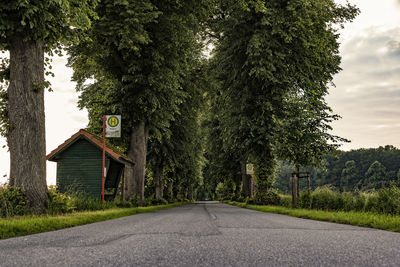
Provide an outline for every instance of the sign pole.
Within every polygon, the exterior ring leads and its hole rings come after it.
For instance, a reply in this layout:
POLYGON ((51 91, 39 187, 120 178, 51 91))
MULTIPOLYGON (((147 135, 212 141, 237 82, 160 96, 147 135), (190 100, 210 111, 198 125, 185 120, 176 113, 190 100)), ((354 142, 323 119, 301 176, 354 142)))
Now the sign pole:
POLYGON ((104 201, 104 190, 105 172, 105 128, 106 116, 104 115, 102 119, 103 121, 103 126, 102 124, 103 132, 103 142, 102 165, 102 189, 101 202, 103 205, 104 201))

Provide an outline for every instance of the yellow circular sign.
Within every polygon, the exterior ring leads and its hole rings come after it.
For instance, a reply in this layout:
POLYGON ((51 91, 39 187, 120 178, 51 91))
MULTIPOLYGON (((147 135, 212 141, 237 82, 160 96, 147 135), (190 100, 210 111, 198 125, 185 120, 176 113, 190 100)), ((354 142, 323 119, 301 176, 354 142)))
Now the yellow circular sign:
POLYGON ((110 127, 117 127, 119 123, 119 119, 115 116, 112 116, 108 118, 107 122, 110 127))

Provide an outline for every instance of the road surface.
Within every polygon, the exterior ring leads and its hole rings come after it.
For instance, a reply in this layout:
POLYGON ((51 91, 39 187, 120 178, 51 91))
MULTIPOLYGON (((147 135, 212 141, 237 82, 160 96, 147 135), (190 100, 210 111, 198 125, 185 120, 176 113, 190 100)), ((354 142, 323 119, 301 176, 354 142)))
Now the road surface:
POLYGON ((156 212, 143 214, 67 229, 0 241, 0 266, 181 266, 400 266, 400 234, 365 228, 301 219, 249 210, 218 203, 204 202, 156 212))

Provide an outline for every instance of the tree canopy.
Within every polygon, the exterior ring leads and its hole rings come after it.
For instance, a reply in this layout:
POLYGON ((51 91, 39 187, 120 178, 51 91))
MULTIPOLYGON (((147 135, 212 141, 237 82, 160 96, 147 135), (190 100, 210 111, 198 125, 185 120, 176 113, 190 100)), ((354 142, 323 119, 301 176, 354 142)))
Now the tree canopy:
MULTIPOLYGON (((320 161, 324 154, 334 150, 343 139, 329 134, 331 120, 338 119, 337 115, 332 114, 324 99, 334 75, 340 71, 340 61, 337 29, 347 21, 351 21, 358 14, 358 9, 348 4, 344 6, 326 0, 312 1, 308 0, 288 1, 237 1, 225 0, 220 2, 219 16, 214 16, 210 23, 216 45, 212 64, 217 82, 217 97, 221 99, 218 103, 223 106, 219 110, 219 129, 222 141, 222 147, 226 152, 234 150, 239 155, 237 159, 244 166, 248 159, 256 162, 263 171, 264 180, 273 173, 274 158, 279 158, 291 161, 298 165, 311 165, 320 161)), ((247 179, 242 166, 242 181, 243 187, 247 179)))
MULTIPOLYGON (((66 45, 78 40, 81 33, 90 27, 91 18, 96 17, 93 8, 97 5, 97 0, 85 0, 81 1, 69 0, 49 0, 41 1, 8 0, 0 2, 0 52, 9 51, 9 61, 3 59, 0 68, 0 81, 9 80, 7 84, 7 93, 2 92, 1 103, 3 110, 1 116, 1 133, 7 137, 7 141, 10 151, 10 186, 20 186, 25 190, 33 210, 40 212, 44 210, 47 198, 46 191, 46 168, 45 155, 46 151, 45 140, 44 88, 49 85, 44 78, 46 65, 51 68, 44 56, 45 52, 52 54, 54 48, 61 48, 62 44, 66 45)), ((0 87, 3 91, 5 86, 0 87)))

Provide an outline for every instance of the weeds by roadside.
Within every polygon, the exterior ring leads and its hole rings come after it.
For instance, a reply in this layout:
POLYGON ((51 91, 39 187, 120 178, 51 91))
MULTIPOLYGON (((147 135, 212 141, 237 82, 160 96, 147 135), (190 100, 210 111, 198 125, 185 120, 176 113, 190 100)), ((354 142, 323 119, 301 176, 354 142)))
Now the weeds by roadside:
POLYGON ((30 216, 0 219, 0 239, 8 238, 25 235, 61 229, 86 224, 128 216, 136 214, 155 211, 168 208, 176 207, 188 203, 186 202, 181 202, 165 205, 144 207, 126 208, 116 208, 105 210, 96 211, 76 212, 69 214, 54 216, 47 215, 41 216, 30 216))
POLYGON ((309 219, 339 223, 372 228, 396 232, 400 232, 400 215, 379 214, 370 212, 342 211, 330 211, 318 210, 298 209, 286 208, 288 207, 274 206, 248 205, 238 202, 228 202, 228 204, 234 205, 239 207, 251 209, 264 212, 275 213, 295 217, 309 219))
MULTIPOLYGON (((145 199, 143 202, 136 198, 133 198, 128 201, 112 200, 114 201, 106 201, 102 204, 98 198, 94 198, 82 192, 76 191, 71 191, 67 193, 57 192, 55 185, 48 188, 47 195, 48 199, 45 214, 50 215, 58 215, 67 214, 75 212, 88 211, 95 211, 122 208, 128 208, 161 205, 166 205, 170 203, 164 199, 156 200, 152 198, 145 199)), ((5 185, 0 186, 0 218, 11 218, 15 216, 25 216, 32 215, 29 207, 29 203, 22 189, 5 185)), ((173 203, 178 201, 178 200, 171 202, 173 203)))

